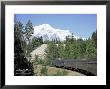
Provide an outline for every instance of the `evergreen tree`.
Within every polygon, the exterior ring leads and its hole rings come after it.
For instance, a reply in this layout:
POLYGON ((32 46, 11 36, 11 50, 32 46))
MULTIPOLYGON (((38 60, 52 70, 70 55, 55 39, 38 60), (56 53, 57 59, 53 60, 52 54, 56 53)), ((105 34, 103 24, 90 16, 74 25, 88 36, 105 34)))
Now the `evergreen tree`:
POLYGON ((22 33, 21 33, 23 29, 23 24, 21 22, 17 22, 17 20, 14 24, 14 75, 16 75, 16 70, 19 69, 31 69, 32 71, 31 70, 32 73, 30 75, 34 74, 33 73, 32 67, 31 63, 28 62, 24 55, 24 54, 21 43, 22 43, 22 38, 21 40, 22 36, 22 33))
POLYGON ((27 41, 27 46, 26 50, 27 48, 26 52, 27 58, 28 58, 32 48, 31 47, 31 42, 30 44, 32 33, 33 35, 34 29, 31 21, 29 20, 26 25, 25 27, 25 31, 23 32, 25 32, 25 36, 27 41))
POLYGON ((66 59, 69 58, 70 52, 70 46, 68 42, 66 42, 65 49, 65 57, 66 59))
POLYGON ((32 38, 31 47, 32 49, 30 50, 33 50, 40 45, 43 44, 43 40, 42 37, 34 37, 32 38))
POLYGON ((88 40, 86 46, 86 54, 88 58, 96 57, 96 51, 97 53, 96 49, 97 50, 95 47, 93 42, 91 41, 93 40, 88 40))
POLYGON ((92 33, 92 39, 95 44, 95 47, 97 47, 97 32, 98 31, 92 33))
POLYGON ((58 46, 58 57, 60 58, 64 58, 64 44, 63 43, 59 43, 58 46))

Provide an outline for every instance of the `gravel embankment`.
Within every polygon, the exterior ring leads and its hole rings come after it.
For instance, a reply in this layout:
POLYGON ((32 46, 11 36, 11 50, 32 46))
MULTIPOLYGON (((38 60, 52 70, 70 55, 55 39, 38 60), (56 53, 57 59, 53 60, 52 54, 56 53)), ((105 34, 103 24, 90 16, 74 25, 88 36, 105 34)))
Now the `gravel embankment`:
POLYGON ((34 50, 31 52, 32 60, 36 59, 35 58, 35 54, 36 55, 39 57, 37 58, 44 59, 46 54, 45 51, 46 47, 47 49, 47 44, 42 44, 42 45, 38 47, 34 50))

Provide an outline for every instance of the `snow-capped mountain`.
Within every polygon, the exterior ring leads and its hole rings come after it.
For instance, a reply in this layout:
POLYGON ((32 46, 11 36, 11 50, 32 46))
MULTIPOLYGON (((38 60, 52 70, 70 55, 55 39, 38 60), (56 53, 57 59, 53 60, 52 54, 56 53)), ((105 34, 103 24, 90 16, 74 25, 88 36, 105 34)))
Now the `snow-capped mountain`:
MULTIPOLYGON (((35 26, 34 28, 34 32, 33 36, 37 37, 41 37, 42 36, 44 41, 47 40, 57 40, 55 39, 62 41, 63 41, 67 38, 65 37, 69 35, 71 36, 72 35, 70 31, 68 30, 64 30, 53 28, 51 25, 47 24, 41 24, 43 25, 35 26)), ((77 37, 75 35, 73 36, 77 39, 80 37, 77 37)))

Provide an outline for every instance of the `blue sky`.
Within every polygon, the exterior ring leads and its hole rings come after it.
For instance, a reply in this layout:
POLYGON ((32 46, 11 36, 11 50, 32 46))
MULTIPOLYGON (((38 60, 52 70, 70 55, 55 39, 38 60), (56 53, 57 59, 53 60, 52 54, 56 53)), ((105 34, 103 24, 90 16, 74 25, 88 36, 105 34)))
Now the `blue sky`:
POLYGON ((95 14, 17 14, 15 15, 17 20, 21 21, 24 25, 26 24, 28 20, 32 20, 31 21, 33 25, 34 26, 44 24, 50 24, 52 27, 64 30, 70 30, 70 32, 71 32, 77 36, 82 37, 83 37, 87 38, 91 36, 92 32, 96 31, 97 27, 97 15, 95 14))

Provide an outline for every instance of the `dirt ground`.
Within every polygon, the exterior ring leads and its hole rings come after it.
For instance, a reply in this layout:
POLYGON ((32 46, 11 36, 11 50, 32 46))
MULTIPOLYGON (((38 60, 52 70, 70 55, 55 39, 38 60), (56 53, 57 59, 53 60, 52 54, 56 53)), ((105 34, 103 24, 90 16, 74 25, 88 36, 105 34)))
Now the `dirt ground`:
MULTIPOLYGON (((46 66, 47 70, 47 76, 54 76, 59 70, 61 72, 66 71, 66 75, 63 76, 86 76, 82 74, 75 71, 68 70, 59 68, 46 66)), ((34 75, 37 76, 42 76, 41 71, 41 69, 45 66, 39 65, 34 65, 34 75)))

